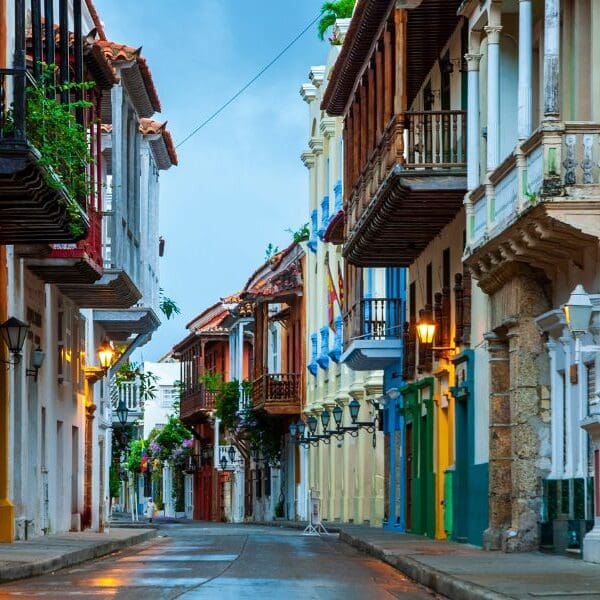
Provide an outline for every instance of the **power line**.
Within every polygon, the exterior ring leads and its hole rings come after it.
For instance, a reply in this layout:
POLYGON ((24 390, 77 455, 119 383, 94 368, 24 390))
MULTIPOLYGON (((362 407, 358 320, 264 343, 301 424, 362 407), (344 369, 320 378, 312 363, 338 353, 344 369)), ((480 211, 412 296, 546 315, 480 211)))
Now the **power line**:
POLYGON ((303 29, 267 64, 247 83, 228 100, 199 125, 186 136, 182 141, 177 144, 176 148, 180 147, 204 127, 213 120, 240 96, 272 66, 322 17, 320 13, 303 29))

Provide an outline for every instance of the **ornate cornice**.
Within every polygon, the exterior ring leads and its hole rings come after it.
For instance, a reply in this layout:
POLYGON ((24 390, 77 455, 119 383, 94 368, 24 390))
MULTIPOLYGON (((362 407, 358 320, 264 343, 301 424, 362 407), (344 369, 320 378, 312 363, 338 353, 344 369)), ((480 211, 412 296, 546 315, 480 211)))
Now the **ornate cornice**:
POLYGON ((337 119, 333 118, 326 117, 321 120, 320 127, 320 131, 324 137, 329 138, 333 137, 335 135, 336 127, 336 120, 337 119))
POLYGON ((303 84, 300 90, 300 94, 303 100, 308 104, 315 100, 317 93, 317 89, 314 85, 310 84, 303 84))
POLYGON ((315 154, 311 151, 306 151, 301 154, 301 159, 305 167, 309 169, 313 167, 315 163, 315 154))

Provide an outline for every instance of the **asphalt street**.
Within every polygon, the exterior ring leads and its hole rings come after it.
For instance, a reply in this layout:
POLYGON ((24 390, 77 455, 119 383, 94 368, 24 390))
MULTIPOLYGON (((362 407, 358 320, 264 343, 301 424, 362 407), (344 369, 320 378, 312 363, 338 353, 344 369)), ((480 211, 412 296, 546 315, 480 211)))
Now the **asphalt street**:
POLYGON ((244 600, 249 599, 290 600, 331 599, 356 600, 372 600, 400 598, 404 600, 432 600, 441 597, 410 581, 387 565, 357 552, 339 541, 336 536, 320 537, 303 536, 299 531, 266 527, 189 523, 162 525, 159 538, 101 559, 43 576, 0 586, 0 598, 53 598, 184 599, 244 600))

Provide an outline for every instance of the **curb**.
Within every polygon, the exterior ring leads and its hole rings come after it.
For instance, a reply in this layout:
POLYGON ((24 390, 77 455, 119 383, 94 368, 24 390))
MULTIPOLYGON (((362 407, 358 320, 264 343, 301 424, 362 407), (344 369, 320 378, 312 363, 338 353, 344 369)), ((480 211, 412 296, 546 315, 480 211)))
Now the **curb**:
POLYGON ((38 576, 79 564, 86 561, 95 559, 149 540, 157 536, 157 530, 146 530, 142 533, 136 534, 124 539, 108 541, 75 550, 54 558, 46 559, 33 563, 20 564, 0 569, 0 583, 38 576))
POLYGON ((406 575, 411 579, 453 600, 514 600, 514 598, 494 591, 479 585, 465 581, 443 571, 433 568, 407 556, 399 556, 391 553, 387 553, 376 546, 341 530, 339 539, 345 543, 359 550, 364 553, 379 559, 406 575))

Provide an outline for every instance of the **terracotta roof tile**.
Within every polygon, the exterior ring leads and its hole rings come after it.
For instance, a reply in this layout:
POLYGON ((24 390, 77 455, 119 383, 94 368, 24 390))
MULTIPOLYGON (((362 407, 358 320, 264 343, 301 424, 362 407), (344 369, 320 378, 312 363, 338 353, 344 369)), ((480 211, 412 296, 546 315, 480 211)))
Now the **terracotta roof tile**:
POLYGON ((161 134, 172 164, 177 166, 178 162, 178 159, 174 143, 170 132, 166 128, 167 122, 161 123, 151 119, 145 118, 141 118, 139 125, 139 130, 142 135, 152 135, 161 134))
POLYGON ((137 49, 126 45, 100 39, 97 43, 103 50, 106 57, 112 62, 126 61, 127 62, 136 61, 140 71, 150 101, 155 111, 160 112, 161 108, 160 100, 149 68, 146 59, 141 56, 141 47, 137 49))

